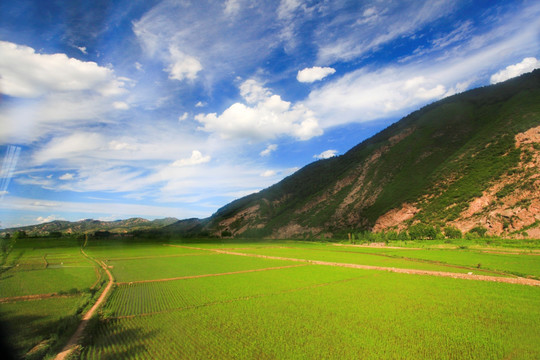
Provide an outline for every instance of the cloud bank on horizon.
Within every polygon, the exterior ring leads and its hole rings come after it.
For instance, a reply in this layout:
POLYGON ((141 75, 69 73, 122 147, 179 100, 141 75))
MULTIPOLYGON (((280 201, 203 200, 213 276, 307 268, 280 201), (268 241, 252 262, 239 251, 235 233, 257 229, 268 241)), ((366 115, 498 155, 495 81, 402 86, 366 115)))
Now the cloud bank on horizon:
POLYGON ((245 0, 209 1, 100 1, 84 3, 45 3, 35 0, 1 3, 0 9, 0 150, 3 160, 0 178, 0 228, 59 219, 77 220, 90 217, 109 220, 134 216, 187 218, 208 216, 229 201, 273 184, 308 163, 340 154, 418 107, 470 88, 503 81, 540 67, 540 3, 525 1, 368 1, 362 2, 285 0, 261 3, 245 0))

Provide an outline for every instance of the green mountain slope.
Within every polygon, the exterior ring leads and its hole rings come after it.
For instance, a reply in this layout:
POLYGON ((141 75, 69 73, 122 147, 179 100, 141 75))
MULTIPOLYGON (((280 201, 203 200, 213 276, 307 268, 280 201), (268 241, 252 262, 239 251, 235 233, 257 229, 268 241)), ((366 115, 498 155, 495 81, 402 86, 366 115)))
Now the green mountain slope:
POLYGON ((276 184, 258 193, 236 200, 217 211, 210 220, 208 227, 214 234, 273 237, 278 238, 330 235, 351 230, 402 230, 418 223, 441 227, 451 225, 465 231, 480 226, 494 234, 514 234, 525 229, 534 232, 540 216, 538 215, 539 169, 535 164, 539 148, 533 129, 527 146, 516 146, 516 136, 540 125, 540 70, 503 83, 473 90, 443 99, 409 115, 380 133, 356 146, 344 155, 312 163, 276 184), (507 186, 506 190, 530 200, 518 199, 520 208, 533 216, 520 225, 505 218, 509 210, 516 210, 515 204, 493 199, 474 216, 468 213, 473 202, 495 188, 507 186), (504 180, 505 186, 496 183, 504 180))

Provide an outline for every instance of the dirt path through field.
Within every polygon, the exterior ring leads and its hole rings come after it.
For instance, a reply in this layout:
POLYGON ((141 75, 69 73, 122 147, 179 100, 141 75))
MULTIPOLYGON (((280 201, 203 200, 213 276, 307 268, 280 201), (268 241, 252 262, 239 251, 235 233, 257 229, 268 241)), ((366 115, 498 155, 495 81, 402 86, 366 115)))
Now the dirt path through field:
MULTIPOLYGON (((319 265, 342 267, 372 270, 386 271, 398 273, 421 275, 426 275, 448 277, 459 279, 475 280, 480 281, 488 281, 535 286, 540 286, 540 281, 538 280, 517 277, 517 278, 498 277, 485 275, 481 275, 458 273, 425 270, 409 269, 383 267, 377 266, 342 263, 313 260, 281 257, 256 254, 252 254, 236 252, 218 249, 204 249, 204 250, 213 251, 219 253, 240 256, 254 257, 279 260, 302 262, 319 265)), ((187 247, 193 249, 202 249, 204 248, 187 247)), ((169 245, 172 246, 186 247, 186 246, 174 245, 169 245)))
POLYGON ((219 276, 239 274, 246 273, 266 271, 298 267, 309 265, 307 264, 302 264, 298 265, 291 265, 285 266, 256 269, 245 270, 230 272, 209 274, 193 275, 171 278, 157 279, 147 280, 143 280, 128 282, 118 282, 117 285, 130 285, 140 283, 158 282, 162 282, 178 280, 191 279, 209 277, 214 277, 219 276))
POLYGON ((79 295, 80 294, 73 294, 75 295, 69 294, 49 293, 47 294, 38 294, 28 295, 18 296, 12 297, 0 298, 0 303, 6 303, 22 301, 36 300, 40 300, 49 298, 58 297, 71 297, 79 295))
POLYGON ((114 283, 114 278, 111 273, 108 269, 106 265, 102 262, 91 258, 81 249, 83 255, 99 264, 105 271, 109 277, 109 281, 106 287, 100 296, 92 307, 83 317, 81 322, 75 332, 62 350, 55 358, 55 360, 63 360, 69 356, 74 350, 77 346, 89 321, 99 307, 104 301, 108 295, 114 283))

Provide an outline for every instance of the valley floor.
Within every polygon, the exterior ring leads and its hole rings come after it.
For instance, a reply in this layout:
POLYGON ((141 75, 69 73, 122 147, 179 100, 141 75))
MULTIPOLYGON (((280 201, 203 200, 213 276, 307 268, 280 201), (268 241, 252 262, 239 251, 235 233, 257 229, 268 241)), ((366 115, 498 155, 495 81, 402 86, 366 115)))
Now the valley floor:
POLYGON ((274 242, 191 242, 175 241, 140 243, 89 241, 83 251, 96 263, 86 258, 77 245, 63 246, 44 240, 43 244, 14 249, 5 263, 11 266, 0 275, 0 314, 2 322, 11 329, 10 336, 19 358, 39 358, 60 352, 82 317, 88 322, 84 337, 74 339, 80 344, 70 356, 82 359, 179 359, 291 359, 295 358, 378 359, 460 358, 483 359, 540 359, 540 258, 536 249, 482 248, 392 247, 286 241, 274 242), (50 259, 65 259, 58 264, 65 271, 73 270, 71 283, 62 281, 47 285, 24 284, 28 279, 55 278, 64 279, 67 275, 42 266, 50 259), (103 296, 98 318, 89 319, 90 308, 108 283, 106 272, 110 272, 115 281, 109 296, 103 296), (93 277, 86 277, 70 263, 85 267, 93 277), (70 313, 76 317, 70 326, 61 326, 70 313), (102 290, 87 290, 97 282, 102 290), (60 339, 50 335, 56 331, 61 334, 60 339), (74 290, 61 290, 73 285, 74 290), (39 295, 46 288, 47 296, 39 295))

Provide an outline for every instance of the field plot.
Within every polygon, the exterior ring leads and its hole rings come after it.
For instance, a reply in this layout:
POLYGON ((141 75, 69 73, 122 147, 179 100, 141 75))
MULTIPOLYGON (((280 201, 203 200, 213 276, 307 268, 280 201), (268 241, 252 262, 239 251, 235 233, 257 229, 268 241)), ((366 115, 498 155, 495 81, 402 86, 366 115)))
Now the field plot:
POLYGON ((156 244, 137 243, 133 244, 115 243, 108 243, 101 241, 89 241, 84 250, 91 256, 104 260, 125 259, 135 259, 157 257, 171 257, 196 254, 202 254, 206 253, 205 251, 169 246, 160 243, 156 244))
POLYGON ((46 294, 73 291, 81 291, 84 289, 89 289, 96 281, 96 273, 93 266, 87 263, 83 266, 67 268, 56 268, 37 270, 19 271, 15 269, 11 269, 0 275, 0 298, 40 294, 46 294))
POLYGON ((98 277, 93 263, 82 255, 79 248, 74 244, 70 247, 60 246, 54 241, 50 241, 50 247, 36 246, 35 241, 21 241, 20 247, 14 249, 7 259, 0 275, 0 298, 40 294, 46 294, 70 291, 74 292, 90 288, 94 285, 98 277))
POLYGON ((382 267, 438 271, 464 273, 472 272, 478 274, 498 275, 499 274, 488 273, 480 269, 472 269, 468 267, 451 266, 443 264, 416 261, 412 259, 408 259, 378 256, 376 253, 365 253, 338 249, 328 246, 317 248, 318 247, 262 248, 248 249, 238 250, 239 252, 249 254, 264 255, 280 257, 322 261, 363 265, 378 266, 382 267))
POLYGON ((445 263, 473 267, 478 267, 479 264, 482 269, 487 269, 505 272, 523 276, 531 275, 536 277, 540 277, 540 256, 537 254, 504 254, 490 253, 474 250, 445 250, 431 249, 421 250, 381 249, 347 247, 347 251, 351 251, 365 253, 371 253, 384 254, 402 257, 421 259, 444 262, 445 263))
MULTIPOLYGON (((222 290, 236 282, 239 295, 235 299, 233 291, 228 295, 208 283, 209 279, 192 279, 189 286, 174 284, 167 290, 156 290, 169 283, 153 283, 155 291, 174 292, 198 288, 203 295, 193 293, 193 302, 200 298, 205 305, 141 316, 147 310, 133 306, 128 310, 112 297, 110 306, 117 311, 135 316, 124 318, 111 318, 100 325, 91 345, 82 354, 82 359, 113 358, 174 359, 178 358, 201 359, 281 359, 304 358, 367 359, 397 358, 404 359, 434 358, 441 359, 500 359, 504 358, 533 359, 540 357, 540 289, 526 286, 407 275, 351 269, 310 266, 305 267, 213 278, 215 282, 223 281, 222 290), (289 292, 280 281, 282 275, 286 279, 295 279, 292 273, 313 271, 312 278, 306 283, 306 277, 298 274, 298 279, 304 279, 304 285, 294 289, 294 282, 289 282, 289 292), (262 286, 252 291, 260 296, 246 296, 250 290, 243 290, 260 276, 259 282, 269 284, 266 292, 262 286), (319 278, 321 286, 314 286, 319 278)), ((137 291, 142 290, 136 287, 125 291, 137 291)), ((159 311, 161 304, 153 309, 159 311)))
POLYGON ((138 259, 118 260, 112 260, 106 262, 118 282, 128 282, 190 276, 247 270, 291 265, 291 262, 286 261, 250 258, 243 258, 235 256, 220 254, 205 253, 197 256, 171 257, 159 257, 138 259))
POLYGON ((50 340, 51 334, 55 334, 61 326, 65 325, 65 319, 73 315, 77 309, 81 301, 81 296, 70 296, 65 297, 7 303, 0 304, 0 321, 3 327, 4 333, 9 335, 9 343, 13 348, 18 358, 24 358, 24 355, 37 345, 41 343, 45 346, 50 340))
POLYGON ((331 283, 358 278, 365 275, 354 270, 330 268, 317 265, 294 265, 294 267, 267 270, 258 272, 235 274, 220 276, 159 282, 140 283, 120 286, 114 291, 104 309, 114 317, 121 316, 144 315, 178 309, 185 309, 210 305, 220 302, 235 301, 239 299, 262 296, 284 292, 301 290, 307 287, 316 286, 324 286, 331 283))

